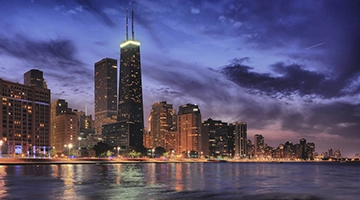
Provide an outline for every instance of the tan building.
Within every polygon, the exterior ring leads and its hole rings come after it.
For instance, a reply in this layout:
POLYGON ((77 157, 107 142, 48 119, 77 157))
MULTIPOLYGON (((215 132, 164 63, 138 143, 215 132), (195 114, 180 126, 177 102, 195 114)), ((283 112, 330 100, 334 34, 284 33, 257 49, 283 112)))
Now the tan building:
POLYGON ((71 108, 68 108, 68 105, 66 101, 62 99, 58 99, 53 101, 51 105, 51 138, 50 142, 51 146, 56 149, 57 154, 64 153, 68 156, 70 150, 78 148, 79 126, 79 118, 77 114, 73 112, 71 108))
POLYGON ((149 142, 146 142, 150 148, 162 147, 168 151, 170 150, 174 150, 175 146, 175 137, 176 117, 175 112, 172 104, 167 104, 166 100, 161 102, 153 103, 148 120, 148 125, 147 136, 144 137, 149 139, 149 142))
POLYGON ((28 156, 39 156, 48 152, 50 143, 49 139, 50 131, 50 89, 33 86, 29 86, 0 79, 0 121, 2 122, 0 128, 0 138, 3 142, 1 146, 2 153, 13 154, 22 154, 28 156))
POLYGON ((197 105, 187 104, 179 107, 179 111, 177 117, 177 128, 175 154, 182 154, 188 157, 191 151, 198 153, 200 153, 202 149, 201 142, 202 144, 201 133, 201 128, 202 124, 201 119, 201 114, 199 109, 197 105))

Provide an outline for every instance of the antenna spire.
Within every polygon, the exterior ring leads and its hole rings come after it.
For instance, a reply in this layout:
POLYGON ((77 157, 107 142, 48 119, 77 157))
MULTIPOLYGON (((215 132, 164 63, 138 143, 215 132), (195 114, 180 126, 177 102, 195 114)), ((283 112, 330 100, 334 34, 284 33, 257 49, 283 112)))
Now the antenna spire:
POLYGON ((134 40, 134 0, 132 0, 132 40, 134 40))
POLYGON ((126 8, 126 42, 128 39, 128 8, 126 8))

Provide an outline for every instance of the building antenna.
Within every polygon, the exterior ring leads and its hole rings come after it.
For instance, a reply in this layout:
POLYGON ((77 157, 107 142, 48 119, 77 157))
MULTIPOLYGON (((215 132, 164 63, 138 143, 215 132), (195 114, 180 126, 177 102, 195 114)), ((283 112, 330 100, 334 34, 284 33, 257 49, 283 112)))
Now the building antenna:
POLYGON ((85 104, 85 117, 87 114, 87 104, 85 104))
POLYGON ((134 0, 132 0, 132 40, 134 40, 134 0))
POLYGON ((126 8, 126 42, 128 39, 128 8, 126 8))

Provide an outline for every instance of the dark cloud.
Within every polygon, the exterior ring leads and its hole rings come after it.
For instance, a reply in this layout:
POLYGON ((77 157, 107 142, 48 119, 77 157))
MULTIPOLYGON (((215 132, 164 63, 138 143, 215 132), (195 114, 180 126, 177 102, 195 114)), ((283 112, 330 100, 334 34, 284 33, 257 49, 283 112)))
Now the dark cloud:
POLYGON ((84 64, 76 58, 76 48, 74 44, 71 40, 64 39, 44 40, 32 40, 32 39, 20 34, 19 34, 12 38, 3 36, 0 37, 0 53, 8 55, 20 60, 26 61, 28 68, 37 68, 46 71, 45 74, 49 74, 58 80, 70 80, 76 78, 78 74, 83 80, 90 79, 92 75, 88 70, 84 70, 84 64))
POLYGON ((115 23, 108 17, 106 13, 104 13, 100 6, 97 6, 93 4, 94 3, 88 0, 77 0, 78 3, 86 10, 91 13, 106 25, 110 27, 115 27, 116 25, 116 23, 115 23))
POLYGON ((301 112, 291 112, 287 114, 284 114, 282 122, 282 128, 285 130, 289 130, 294 131, 300 133, 311 135, 324 132, 334 135, 349 139, 355 138, 359 138, 360 130, 360 104, 353 104, 345 102, 337 102, 332 102, 334 103, 308 105, 307 112, 299 113, 301 112))
MULTIPOLYGON (((93 78, 92 70, 88 70, 85 64, 77 59, 77 54, 75 44, 70 40, 65 39, 41 40, 34 40, 23 35, 19 34, 11 38, 11 37, 0 36, 0 54, 11 56, 18 60, 21 60, 28 69, 24 73, 32 68, 41 69, 44 73, 44 77, 47 81, 50 88, 53 94, 52 99, 68 97, 79 94, 84 94, 83 87, 92 82, 93 78), (65 83, 60 86, 55 84, 57 82, 65 83), (73 90, 73 94, 68 92, 73 90), (53 83, 55 87, 51 87, 53 83)), ((78 99, 80 96, 76 96, 78 99)))
POLYGON ((4 36, 4 35, 0 37, 0 53, 9 55, 21 59, 38 63, 43 63, 47 65, 51 64, 49 67, 53 66, 66 65, 72 66, 77 65, 81 65, 81 62, 75 58, 75 47, 72 41, 68 40, 61 39, 45 41, 41 41, 33 40, 23 35, 19 34, 12 38, 4 36))
POLYGON ((259 93, 271 96, 287 96, 298 95, 302 97, 315 95, 324 98, 331 98, 346 95, 342 90, 349 84, 347 80, 343 80, 335 79, 327 75, 314 71, 305 70, 303 66, 296 64, 287 65, 283 63, 277 63, 271 66, 272 70, 276 75, 253 72, 254 68, 245 65, 240 61, 235 60, 232 64, 226 66, 222 69, 222 73, 226 75, 231 80, 240 86, 249 90, 249 93, 259 93))

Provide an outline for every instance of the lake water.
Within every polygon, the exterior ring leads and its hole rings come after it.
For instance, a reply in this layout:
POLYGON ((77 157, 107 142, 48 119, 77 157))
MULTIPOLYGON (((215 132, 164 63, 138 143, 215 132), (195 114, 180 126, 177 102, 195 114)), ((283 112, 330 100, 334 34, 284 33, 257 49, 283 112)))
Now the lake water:
POLYGON ((97 200, 118 199, 247 199, 263 199, 267 200, 274 199, 296 199, 303 200, 334 199, 360 199, 360 163, 235 163, 139 163, 137 164, 105 164, 101 165, 91 164, 59 165, 16 165, 0 166, 0 199, 18 200, 29 199, 43 200, 48 199, 93 199, 97 200))

